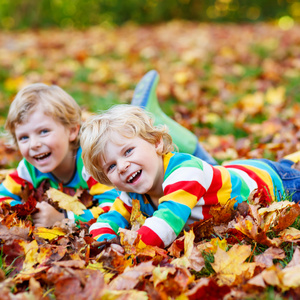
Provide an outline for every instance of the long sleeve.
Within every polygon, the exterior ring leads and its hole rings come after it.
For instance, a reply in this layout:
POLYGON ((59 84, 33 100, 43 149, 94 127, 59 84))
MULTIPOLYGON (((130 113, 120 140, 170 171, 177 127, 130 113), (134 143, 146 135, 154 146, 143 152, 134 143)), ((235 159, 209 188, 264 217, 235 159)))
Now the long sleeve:
POLYGON ((90 228, 90 232, 94 238, 98 241, 102 241, 105 239, 109 240, 113 238, 117 235, 119 227, 124 228, 129 226, 130 217, 132 208, 132 201, 130 197, 127 193, 122 192, 120 196, 115 200, 113 205, 110 210, 110 211, 104 214, 99 217, 96 223, 92 224, 90 228))
POLYGON ((272 168, 262 161, 258 160, 252 160, 236 161, 226 166, 212 166, 205 162, 197 158, 187 154, 175 153, 168 153, 164 158, 164 181, 162 185, 163 190, 163 194, 159 201, 158 209, 149 209, 150 205, 143 199, 142 195, 131 193, 126 194, 122 192, 121 195, 114 204, 110 212, 99 217, 96 223, 92 225, 90 231, 95 238, 102 241, 105 237, 110 238, 118 232, 119 227, 123 228, 129 225, 132 204, 131 199, 138 199, 140 203, 141 211, 147 218, 144 224, 138 231, 142 240, 145 244, 158 246, 164 248, 171 244, 183 229, 185 225, 201 220, 205 220, 211 217, 209 212, 212 206, 218 204, 224 204, 230 199, 235 199, 237 203, 247 200, 250 194, 256 190, 260 193, 264 193, 265 197, 270 201, 274 200, 276 194, 283 194, 283 185, 278 175, 272 168))

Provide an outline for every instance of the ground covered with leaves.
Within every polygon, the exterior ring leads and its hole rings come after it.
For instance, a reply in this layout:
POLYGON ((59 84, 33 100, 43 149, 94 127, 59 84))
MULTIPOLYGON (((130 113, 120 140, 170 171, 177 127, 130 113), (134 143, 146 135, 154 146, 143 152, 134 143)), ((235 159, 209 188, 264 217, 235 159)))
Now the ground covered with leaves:
MULTIPOLYGON (((18 90, 26 84, 40 81, 59 85, 72 95, 88 111, 104 109, 116 103, 130 103, 135 86, 145 73, 152 69, 157 70, 160 76, 157 92, 163 110, 181 124, 194 132, 207 150, 219 161, 241 158, 265 158, 280 159, 285 155, 300 149, 300 80, 300 26, 296 25, 288 31, 281 30, 274 24, 234 25, 215 25, 175 21, 155 26, 139 27, 129 24, 121 28, 91 28, 84 31, 56 30, 13 32, 0 32, 0 106, 3 125, 9 104, 18 90)), ((23 205, 12 208, 2 204, 0 211, 0 238, 1 244, 0 267, 0 299, 160 299, 296 299, 300 298, 299 207, 291 202, 275 202, 271 205, 254 195, 249 201, 249 207, 240 207, 238 211, 233 210, 233 202, 229 201, 225 207, 212 207, 210 220, 194 224, 166 249, 151 247, 139 248, 135 231, 144 221, 138 213, 133 214, 131 230, 123 230, 120 234, 124 253, 120 253, 107 243, 97 243, 88 234, 88 224, 72 224, 66 221, 58 224, 53 228, 34 228, 30 217, 35 210, 36 201, 47 201, 54 205, 77 211, 80 207, 89 205, 84 192, 71 196, 50 192, 46 184, 32 194, 24 190, 23 205)), ((20 157, 18 153, 5 147, 0 140, 0 181, 20 157)))

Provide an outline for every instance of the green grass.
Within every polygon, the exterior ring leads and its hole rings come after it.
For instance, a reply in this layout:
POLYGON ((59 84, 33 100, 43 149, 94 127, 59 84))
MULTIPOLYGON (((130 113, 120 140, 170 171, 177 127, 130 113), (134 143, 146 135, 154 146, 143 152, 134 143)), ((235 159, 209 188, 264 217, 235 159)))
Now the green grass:
POLYGON ((15 258, 11 264, 10 265, 6 265, 5 261, 5 257, 3 253, 3 248, 1 248, 0 257, 0 268, 4 273, 6 278, 7 277, 8 277, 11 272, 15 269, 13 266, 14 263, 16 259, 20 258, 19 257, 15 258))

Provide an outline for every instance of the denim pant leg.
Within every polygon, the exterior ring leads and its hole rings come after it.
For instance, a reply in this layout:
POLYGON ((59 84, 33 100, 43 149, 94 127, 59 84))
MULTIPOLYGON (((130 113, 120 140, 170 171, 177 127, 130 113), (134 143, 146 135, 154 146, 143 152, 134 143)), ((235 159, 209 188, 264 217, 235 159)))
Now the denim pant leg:
POLYGON ((291 167, 294 163, 295 162, 285 159, 280 160, 282 161, 277 162, 273 162, 269 160, 265 159, 260 159, 272 167, 279 175, 283 183, 284 188, 286 192, 290 195, 292 195, 292 198, 293 202, 300 202, 300 171, 298 170, 292 169, 291 167))

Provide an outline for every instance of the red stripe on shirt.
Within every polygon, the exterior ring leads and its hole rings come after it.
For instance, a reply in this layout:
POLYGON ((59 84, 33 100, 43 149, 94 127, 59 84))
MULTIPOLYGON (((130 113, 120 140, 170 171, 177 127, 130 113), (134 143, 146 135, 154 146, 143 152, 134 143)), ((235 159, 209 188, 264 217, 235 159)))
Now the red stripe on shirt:
POLYGON ((203 197, 205 204, 210 205, 218 204, 219 202, 219 200, 217 196, 218 191, 222 188, 222 179, 221 172, 219 169, 215 168, 213 168, 213 176, 210 187, 209 187, 207 191, 203 197))
POLYGON ((267 201, 271 202, 272 201, 271 196, 270 198, 271 193, 268 186, 265 181, 262 180, 257 174, 250 170, 245 167, 238 165, 229 165, 225 167, 228 168, 234 168, 239 169, 245 172, 246 173, 257 183, 258 187, 258 191, 266 196, 267 200, 267 201))
POLYGON ((90 234, 92 234, 92 238, 93 237, 104 234, 112 234, 116 235, 116 234, 112 229, 105 227, 106 228, 102 228, 91 230, 90 234))
POLYGON ((199 182, 195 181, 178 181, 180 182, 175 182, 171 184, 166 186, 164 189, 164 194, 166 195, 179 190, 183 190, 189 193, 190 194, 194 195, 199 199, 206 191, 205 189, 199 182))
POLYGON ((33 185, 29 182, 28 182, 21 178, 18 174, 17 170, 8 175, 18 184, 24 186, 26 181, 27 184, 28 184, 30 189, 33 189, 33 185))
POLYGON ((87 179, 87 184, 89 188, 90 188, 96 184, 98 183, 94 178, 90 176, 88 180, 87 179))
POLYGON ((160 237, 152 230, 148 227, 147 226, 143 226, 137 231, 141 236, 141 240, 147 245, 157 246, 161 248, 164 248, 164 244, 160 237))
POLYGON ((132 206, 127 205, 124 201, 123 204, 123 205, 130 214, 131 214, 132 210, 132 206))
POLYGON ((108 212, 110 210, 111 206, 102 206, 104 207, 100 206, 103 210, 104 212, 108 212))

